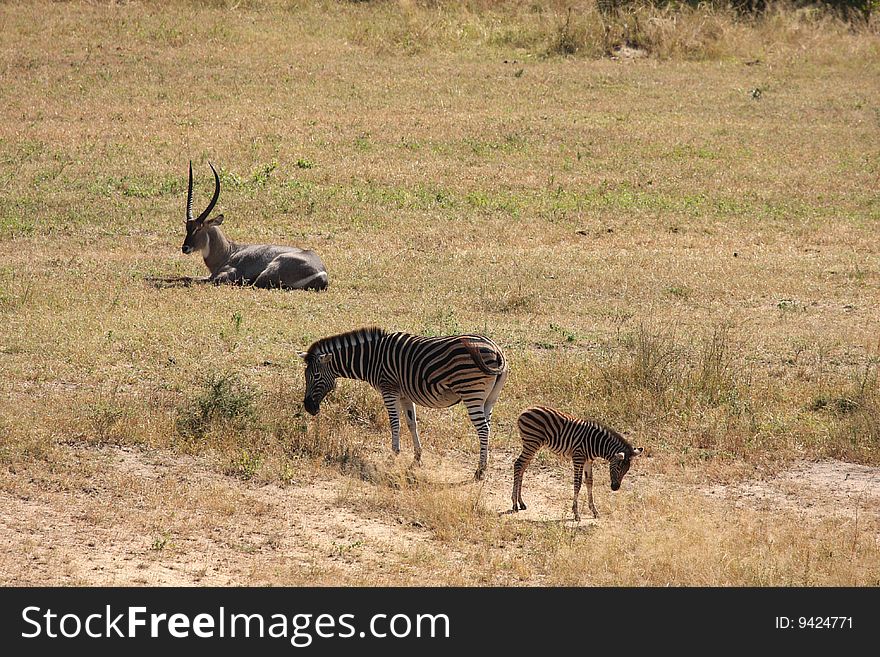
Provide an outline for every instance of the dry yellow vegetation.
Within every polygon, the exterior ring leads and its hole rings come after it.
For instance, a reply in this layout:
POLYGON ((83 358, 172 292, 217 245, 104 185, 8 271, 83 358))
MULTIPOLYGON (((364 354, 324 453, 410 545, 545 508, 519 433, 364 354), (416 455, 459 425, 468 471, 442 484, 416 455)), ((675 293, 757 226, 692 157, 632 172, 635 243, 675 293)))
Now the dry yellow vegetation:
POLYGON ((306 2, 0 3, 0 546, 0 583, 11 584, 105 583, 575 585, 879 585, 880 285, 878 178, 880 171, 880 54, 875 25, 852 26, 821 12, 777 8, 754 20, 707 8, 680 11, 636 8, 626 30, 594 7, 537 1, 528 3, 306 2), (387 421, 379 395, 362 384, 343 381, 314 421, 302 411, 303 375, 297 352, 319 337, 367 325, 430 335, 480 331, 504 346, 513 370, 494 413, 488 482, 470 482, 477 443, 463 410, 419 411, 426 466, 408 473, 407 433, 400 463, 391 462, 387 421), (207 160, 219 167, 226 234, 238 241, 292 244, 317 250, 331 275, 328 292, 304 293, 223 287, 155 288, 148 276, 204 275, 203 262, 181 254, 188 160, 195 161, 197 213, 213 191, 207 160), (570 466, 545 454, 528 471, 526 513, 508 514, 518 412, 536 402, 603 420, 647 449, 615 494, 608 489, 607 467, 597 466, 598 522, 570 523, 570 466))

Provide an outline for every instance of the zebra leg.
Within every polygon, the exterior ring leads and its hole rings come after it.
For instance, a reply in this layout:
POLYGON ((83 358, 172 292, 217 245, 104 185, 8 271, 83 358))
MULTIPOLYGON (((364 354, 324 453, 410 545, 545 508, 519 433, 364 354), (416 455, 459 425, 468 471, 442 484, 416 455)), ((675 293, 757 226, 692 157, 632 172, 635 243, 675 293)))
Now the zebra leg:
POLYGON ((580 517, 578 509, 578 499, 581 486, 584 467, 585 457, 580 454, 575 454, 573 457, 574 473, 574 491, 573 506, 572 508, 575 520, 580 522, 580 517))
POLYGON ((592 464, 592 460, 587 460, 585 466, 585 482, 587 487, 589 507, 592 513, 594 518, 598 518, 598 512, 594 504, 592 488, 593 484, 592 464))
POLYGON ((512 496, 513 507, 513 511, 524 510, 527 508, 523 501, 521 492, 523 476, 526 469, 534 456, 534 453, 527 453, 525 448, 516 460, 514 464, 514 480, 512 496))
POLYGON ((400 451, 399 436, 400 438, 400 422, 398 404, 398 398, 397 394, 391 391, 382 391, 382 397, 388 413, 392 437, 392 450, 395 455, 398 455, 400 451))
POLYGON ((421 460, 422 450, 418 433, 416 416, 416 412, 414 404, 411 400, 403 398, 399 398, 400 407, 402 408, 406 422, 412 437, 414 452, 414 463, 420 466, 421 460))
POLYGON ((475 474, 475 480, 479 481, 483 479, 487 466, 488 456, 489 432, 489 424, 485 412, 483 400, 464 400, 468 410, 468 414, 471 421, 477 432, 480 445, 480 453, 479 464, 475 474))

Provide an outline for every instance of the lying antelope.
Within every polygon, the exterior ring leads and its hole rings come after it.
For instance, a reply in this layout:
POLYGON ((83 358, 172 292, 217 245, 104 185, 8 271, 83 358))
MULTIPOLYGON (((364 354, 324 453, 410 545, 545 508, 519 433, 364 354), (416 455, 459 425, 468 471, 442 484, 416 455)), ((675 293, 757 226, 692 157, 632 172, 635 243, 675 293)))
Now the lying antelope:
POLYGON ((195 278, 163 279, 164 283, 202 283, 250 285, 263 288, 308 289, 322 290, 327 287, 328 278, 324 263, 314 251, 288 246, 238 244, 228 239, 219 228, 224 219, 222 214, 208 218, 220 195, 220 178, 213 165, 209 163, 215 179, 215 189, 211 200, 207 207, 197 218, 193 218, 193 189, 192 164, 190 161, 186 214, 186 236, 181 249, 184 254, 200 253, 211 275, 205 278, 195 278))

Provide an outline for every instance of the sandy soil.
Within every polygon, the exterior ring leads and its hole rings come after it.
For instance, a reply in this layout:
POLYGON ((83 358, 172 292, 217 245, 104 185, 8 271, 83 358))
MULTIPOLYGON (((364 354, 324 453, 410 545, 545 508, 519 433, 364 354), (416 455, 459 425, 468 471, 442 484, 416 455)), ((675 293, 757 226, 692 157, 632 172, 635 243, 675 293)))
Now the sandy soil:
POLYGON ((717 484, 705 487, 702 491, 709 496, 732 501, 736 507, 749 506, 763 510, 782 509, 806 513, 811 515, 853 517, 859 513, 880 514, 880 468, 866 466, 830 459, 815 462, 799 461, 769 479, 744 481, 731 485, 717 484))
POLYGON ((214 472, 203 459, 122 448, 99 449, 103 464, 91 478, 91 485, 72 490, 42 490, 37 480, 17 494, 0 491, 0 548, 8 555, 19 555, 14 567, 0 574, 4 584, 177 585, 222 585, 276 583, 286 572, 306 575, 315 568, 364 570, 371 562, 387 562, 386 553, 402 550, 427 539, 427 531, 353 514, 335 502, 345 478, 299 482, 291 486, 254 485, 214 472))
MULTIPOLYGON (((435 548, 430 531, 386 514, 355 511, 345 500, 363 493, 364 485, 352 478, 323 471, 286 486, 255 484, 217 473, 206 460, 150 450, 70 447, 70 453, 82 470, 74 477, 58 478, 48 474, 27 477, 7 472, 0 492, 0 549, 6 555, 0 568, 0 585, 186 585, 319 584, 328 581, 364 584, 389 582, 421 584, 417 554, 435 548)), ((880 469, 830 460, 798 463, 768 479, 704 486, 702 493, 725 504, 833 516, 880 512, 880 469)), ((570 471, 558 464, 536 464, 525 474, 524 493, 529 509, 510 515, 508 480, 513 454, 492 457, 489 485, 483 487, 486 506, 511 521, 572 523, 570 509, 570 471)), ((470 462, 426 456, 424 485, 451 486, 475 485, 462 477, 470 462)), ((608 495, 607 474, 597 470, 596 503, 601 514, 608 495)), ((627 481, 630 486, 647 485, 645 472, 633 472, 627 481)), ((591 523, 583 490, 580 498, 585 523, 591 523)))

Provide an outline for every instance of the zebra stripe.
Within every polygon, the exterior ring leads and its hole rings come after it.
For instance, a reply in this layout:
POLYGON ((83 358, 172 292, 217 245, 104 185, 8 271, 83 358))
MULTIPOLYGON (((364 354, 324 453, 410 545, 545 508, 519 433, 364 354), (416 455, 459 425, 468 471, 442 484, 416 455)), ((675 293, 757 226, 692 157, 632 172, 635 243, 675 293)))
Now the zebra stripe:
POLYGON ((392 451, 399 454, 400 414, 404 415, 413 440, 415 462, 420 463, 421 449, 416 420, 415 404, 430 408, 445 408, 463 401, 467 409, 469 418, 476 430, 480 444, 480 458, 475 477, 481 480, 487 467, 491 413, 508 375, 506 358, 500 348, 487 337, 473 334, 439 337, 423 337, 400 332, 388 333, 379 328, 365 328, 320 339, 304 354, 306 387, 304 405, 309 414, 317 414, 322 400, 335 386, 336 379, 340 377, 365 381, 379 391, 388 412, 392 436, 392 451))
POLYGON ((629 469, 632 459, 642 453, 642 448, 634 448, 615 430, 596 421, 579 419, 554 409, 543 406, 535 406, 523 410, 518 419, 518 426, 523 446, 521 454, 514 463, 514 480, 512 498, 514 512, 526 508, 522 498, 522 480, 524 472, 539 449, 545 446, 556 454, 572 459, 574 468, 574 499, 572 509, 576 520, 580 520, 578 509, 578 499, 582 478, 585 473, 589 506, 595 518, 599 517, 592 496, 592 461, 599 457, 609 461, 611 488, 615 491, 619 489, 623 477, 629 469))

